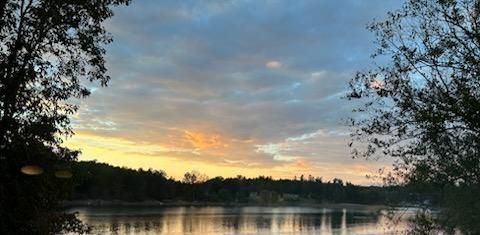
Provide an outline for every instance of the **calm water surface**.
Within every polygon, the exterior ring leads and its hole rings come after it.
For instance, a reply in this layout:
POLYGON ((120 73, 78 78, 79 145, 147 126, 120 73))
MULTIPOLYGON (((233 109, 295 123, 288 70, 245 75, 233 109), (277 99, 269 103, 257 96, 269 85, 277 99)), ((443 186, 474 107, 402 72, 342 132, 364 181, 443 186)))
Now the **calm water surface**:
MULTIPOLYGON (((146 234, 191 235, 262 235, 293 234, 297 235, 318 234, 337 234, 341 235, 354 234, 399 234, 407 227, 406 222, 401 222, 394 224, 385 216, 385 211, 380 211, 372 207, 331 209, 325 208, 293 207, 176 207, 130 208, 75 208, 71 211, 77 211, 81 220, 93 226, 92 234, 146 234)), ((402 209, 401 213, 406 213, 402 209)))

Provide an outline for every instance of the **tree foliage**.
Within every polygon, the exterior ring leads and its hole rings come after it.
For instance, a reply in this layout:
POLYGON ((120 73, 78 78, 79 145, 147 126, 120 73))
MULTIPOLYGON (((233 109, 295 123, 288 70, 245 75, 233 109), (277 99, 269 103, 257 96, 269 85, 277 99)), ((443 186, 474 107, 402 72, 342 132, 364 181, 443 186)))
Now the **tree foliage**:
POLYGON ((186 172, 184 175, 183 182, 189 184, 202 183, 208 180, 208 176, 199 172, 195 170, 190 171, 192 172, 186 172))
POLYGON ((284 203, 306 202, 340 202, 371 204, 395 204, 403 201, 418 202, 428 197, 431 201, 434 196, 425 194, 421 195, 412 194, 407 188, 399 187, 387 187, 361 186, 345 183, 340 179, 324 182, 318 178, 311 177, 307 180, 275 179, 271 177, 260 176, 255 178, 248 178, 241 176, 230 178, 217 177, 192 183, 184 180, 178 181, 168 177, 163 171, 147 170, 135 170, 126 168, 114 167, 104 163, 88 162, 77 162, 72 165, 74 186, 74 192, 70 200, 99 200, 144 201, 148 200, 163 201, 175 201, 226 203, 267 203, 280 202, 280 197, 284 203))
MULTIPOLYGON (((477 208, 478 194, 476 194, 480 184, 480 0, 409 0, 397 11, 389 12, 387 18, 383 21, 371 23, 368 28, 376 34, 377 49, 373 56, 378 62, 375 68, 357 73, 350 83, 351 91, 348 98, 363 101, 364 106, 356 110, 361 115, 351 120, 353 150, 353 156, 370 158, 388 156, 396 159, 393 172, 388 178, 395 183, 402 183, 433 186, 443 194, 442 212, 435 224, 423 223, 417 229, 440 225, 448 231, 458 228, 468 234, 479 234, 479 211, 475 209, 465 210, 465 208, 477 208)), ((424 223, 425 217, 420 217, 424 223)))
POLYGON ((96 81, 105 86, 110 78, 106 74, 104 45, 111 42, 111 36, 106 32, 102 23, 113 14, 111 7, 120 4, 127 4, 130 0, 107 0, 85 1, 59 0, 6 0, 0 2, 0 176, 0 200, 1 234, 42 234, 58 232, 58 229, 75 227, 62 225, 58 222, 72 217, 53 213, 59 198, 63 197, 69 184, 55 177, 53 172, 76 158, 78 152, 70 150, 61 146, 61 138, 72 134, 69 117, 79 108, 71 101, 76 98, 85 98, 89 92, 83 81, 96 81), (20 173, 21 166, 32 165, 43 170, 43 174, 35 177, 20 173))
POLYGON ((476 184, 480 182, 480 32, 480 2, 475 0, 410 0, 400 10, 389 12, 386 21, 372 23, 369 27, 376 35, 378 48, 372 56, 381 62, 374 69, 360 72, 356 76, 350 83, 351 91, 348 98, 365 100, 365 106, 356 110, 361 113, 360 117, 352 120, 351 125, 354 129, 352 136, 356 147, 353 152, 355 157, 367 157, 390 156, 399 160, 396 166, 397 173, 408 181, 418 181, 435 183, 440 185, 453 184, 476 184))

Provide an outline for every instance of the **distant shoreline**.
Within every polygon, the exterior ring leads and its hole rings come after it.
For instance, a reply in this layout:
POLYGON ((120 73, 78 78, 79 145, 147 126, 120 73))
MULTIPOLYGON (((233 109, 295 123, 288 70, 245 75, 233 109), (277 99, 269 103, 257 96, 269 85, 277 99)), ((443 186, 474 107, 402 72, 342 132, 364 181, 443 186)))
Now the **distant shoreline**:
MULTIPOLYGON (((334 209, 351 208, 358 208, 360 209, 366 207, 382 209, 388 208, 394 205, 358 204, 359 203, 317 203, 295 202, 267 203, 239 203, 235 202, 231 203, 221 202, 198 202, 176 201, 163 202, 154 200, 130 202, 118 200, 99 200, 94 199, 90 200, 73 200, 65 201, 61 204, 66 208, 79 207, 144 207, 159 207, 182 206, 221 206, 232 207, 255 206, 263 206, 267 207, 271 206, 278 207, 287 207, 291 206, 304 207, 318 207, 334 209)), ((408 206, 406 205, 395 205, 398 206, 408 206)))

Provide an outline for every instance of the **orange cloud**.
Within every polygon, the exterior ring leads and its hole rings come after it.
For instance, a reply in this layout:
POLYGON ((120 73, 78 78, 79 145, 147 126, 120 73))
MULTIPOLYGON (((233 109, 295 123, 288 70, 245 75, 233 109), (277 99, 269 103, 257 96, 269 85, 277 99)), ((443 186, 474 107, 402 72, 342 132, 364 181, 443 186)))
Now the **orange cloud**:
POLYGON ((198 149, 205 149, 212 148, 225 147, 228 145, 224 143, 223 142, 220 136, 216 134, 212 135, 208 135, 199 132, 189 131, 188 130, 184 132, 184 136, 187 141, 193 146, 198 149))
POLYGON ((295 167, 303 169, 307 168, 307 165, 305 161, 300 159, 298 160, 296 160, 295 163, 295 167))

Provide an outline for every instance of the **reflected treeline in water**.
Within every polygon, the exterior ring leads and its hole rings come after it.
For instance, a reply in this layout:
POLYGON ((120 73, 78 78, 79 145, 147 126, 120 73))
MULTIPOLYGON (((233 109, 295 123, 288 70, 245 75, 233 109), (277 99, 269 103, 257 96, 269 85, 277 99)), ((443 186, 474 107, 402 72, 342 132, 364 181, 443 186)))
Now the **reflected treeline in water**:
POLYGON ((262 234, 266 235, 273 234, 393 234, 404 229, 406 224, 397 224, 393 226, 380 212, 369 208, 361 209, 337 209, 289 207, 165 207, 163 208, 84 208, 76 209, 80 214, 80 218, 93 227, 92 234, 181 234, 201 235, 218 234, 230 234, 234 235, 255 234, 262 234))

